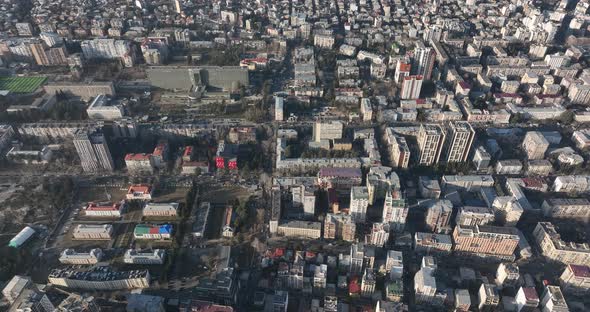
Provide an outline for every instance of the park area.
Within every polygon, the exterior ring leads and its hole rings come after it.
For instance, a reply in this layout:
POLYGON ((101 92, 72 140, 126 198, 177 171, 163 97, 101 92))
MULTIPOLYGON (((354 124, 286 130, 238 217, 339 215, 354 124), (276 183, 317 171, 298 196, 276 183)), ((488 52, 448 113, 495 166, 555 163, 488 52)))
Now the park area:
POLYGON ((14 93, 30 93, 36 90, 46 81, 47 77, 0 77, 0 90, 7 90, 14 93))

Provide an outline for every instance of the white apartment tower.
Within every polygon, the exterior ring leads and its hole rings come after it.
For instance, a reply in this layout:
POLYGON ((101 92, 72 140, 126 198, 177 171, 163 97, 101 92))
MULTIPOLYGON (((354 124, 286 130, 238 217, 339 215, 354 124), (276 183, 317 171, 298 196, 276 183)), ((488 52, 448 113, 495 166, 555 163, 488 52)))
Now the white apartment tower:
POLYGON ((446 158, 447 162, 463 162, 467 160, 475 135, 475 131, 469 123, 464 121, 459 121, 454 123, 450 123, 448 129, 446 137, 447 143, 446 158))
POLYGON ((75 131, 73 142, 78 154, 80 158, 81 164, 85 172, 114 171, 114 165, 108 145, 102 133, 98 132, 90 133, 86 130, 80 129, 75 131))
POLYGON ((418 158, 418 164, 427 166, 435 164, 439 161, 442 150, 443 144, 445 140, 445 134, 442 128, 438 125, 424 125, 423 123, 420 127, 417 140, 418 140, 419 153, 418 158))

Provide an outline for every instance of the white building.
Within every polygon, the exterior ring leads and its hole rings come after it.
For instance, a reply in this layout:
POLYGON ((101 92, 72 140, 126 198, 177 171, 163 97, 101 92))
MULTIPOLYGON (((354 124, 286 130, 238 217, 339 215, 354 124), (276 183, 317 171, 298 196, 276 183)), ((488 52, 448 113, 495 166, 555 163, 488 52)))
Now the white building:
POLYGON ((177 203, 147 203, 143 210, 143 217, 154 216, 159 216, 172 217, 177 215, 179 204, 177 203))
POLYGON ((364 222, 366 219, 366 214, 369 202, 369 195, 367 187, 363 186, 354 186, 351 188, 350 199, 350 214, 355 222, 364 222))
POLYGON ((108 240, 112 239, 113 228, 111 224, 104 224, 100 225, 96 224, 79 224, 74 228, 73 233, 73 238, 80 240, 108 240))
POLYGON ((84 210, 84 215, 90 217, 114 217, 116 218, 121 217, 122 213, 126 210, 127 205, 125 201, 122 201, 118 203, 96 203, 92 202, 87 205, 84 210))
POLYGON ((545 138, 541 132, 537 131, 529 131, 525 136, 524 140, 522 144, 522 147, 526 154, 529 159, 543 159, 546 151, 549 146, 549 142, 545 138))
POLYGON ((520 287, 515 298, 515 302, 517 307, 517 311, 531 311, 538 307, 540 301, 537 293, 534 287, 520 287))
POLYGON ((101 95, 96 96, 87 109, 87 114, 90 119, 101 120, 115 120, 123 118, 124 114, 123 106, 117 105, 111 105, 110 100, 103 94, 99 94, 101 95))
POLYGON ((3 296, 12 304, 24 290, 32 286, 31 278, 25 276, 15 275, 5 286, 2 291, 3 296))
POLYGON ((427 166, 435 164, 439 161, 445 139, 445 133, 439 125, 427 125, 421 124, 417 139, 418 143, 419 151, 419 157, 418 164, 427 166))
POLYGON ((387 253, 385 268, 386 272, 389 273, 389 277, 393 279, 401 279, 403 275, 403 254, 401 251, 389 250, 387 253))
POLYGON ((165 260, 166 252, 162 249, 155 249, 152 251, 148 251, 144 252, 132 249, 128 249, 125 254, 123 259, 124 263, 133 264, 151 265, 152 264, 163 264, 165 260))
POLYGON ((547 285, 542 296, 541 300, 542 312, 569 312, 568 306, 559 286, 547 285))
POLYGON ((102 260, 103 254, 101 249, 96 248, 86 252, 77 252, 72 249, 65 249, 60 255, 59 259, 60 263, 65 264, 88 265, 95 264, 102 260))
POLYGON ((542 207, 543 212, 546 217, 559 218, 585 218, 590 217, 590 200, 583 198, 548 198, 543 202, 542 207))
POLYGON ((411 76, 407 76, 403 78, 402 83, 400 95, 400 99, 418 99, 420 95, 423 80, 422 76, 418 75, 413 75, 411 76))
POLYGON ((275 104, 274 108, 275 114, 275 121, 283 121, 284 119, 284 99, 283 97, 275 96, 275 104))

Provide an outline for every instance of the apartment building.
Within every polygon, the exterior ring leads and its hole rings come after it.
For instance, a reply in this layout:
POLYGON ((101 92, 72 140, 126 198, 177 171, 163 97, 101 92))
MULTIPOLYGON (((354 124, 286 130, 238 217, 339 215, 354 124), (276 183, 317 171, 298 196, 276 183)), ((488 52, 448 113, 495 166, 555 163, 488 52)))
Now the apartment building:
POLYGON ((495 219, 493 211, 489 207, 471 206, 464 206, 460 207, 455 219, 456 224, 460 226, 471 227, 489 224, 494 222, 495 219))
POLYGON ((427 125, 421 124, 417 139, 419 151, 418 156, 418 165, 424 165, 429 166, 439 162, 443 146, 445 139, 445 133, 442 128, 438 125, 427 125))
POLYGON ((356 233, 356 225, 353 221, 350 215, 341 214, 337 214, 327 213, 324 222, 324 239, 341 239, 345 241, 354 241, 356 233))
POLYGON ((554 225, 549 222, 539 222, 533 232, 536 242, 541 250, 543 255, 549 259, 567 264, 586 265, 590 262, 590 246, 586 243, 581 244, 572 242, 567 242, 562 240, 560 235, 554 225))
POLYGON ((107 267, 95 267, 90 269, 79 269, 75 268, 55 269, 51 271, 48 277, 48 282, 56 286, 60 286, 66 288, 94 291, 106 291, 149 288, 150 284, 150 275, 148 270, 118 271, 113 271, 107 267))
POLYGON ((559 279, 561 288, 564 292, 570 293, 581 294, 587 293, 590 289, 590 267, 586 265, 580 265, 568 264, 561 275, 559 279))
POLYGON ((456 226, 453 232, 453 249, 456 254, 461 254, 486 258, 497 259, 514 260, 514 253, 518 245, 520 238, 516 229, 509 227, 485 226, 466 227, 456 226))
POLYGON ((542 208, 543 212, 546 217, 559 218, 563 219, 584 218, 590 217, 590 200, 583 198, 549 198, 544 201, 541 208, 542 208))
POLYGON ((451 214, 452 216, 453 206, 450 200, 443 199, 445 200, 440 200, 432 201, 426 209, 425 223, 427 230, 437 233, 449 233, 451 229, 450 228, 451 214))
POLYGON ((524 141, 523 139, 522 147, 526 154, 528 159, 534 160, 535 159, 543 159, 546 152, 549 146, 549 143, 540 131, 529 131, 525 136, 524 141))
POLYGON ((397 135, 393 135, 393 136, 390 142, 390 151, 391 159, 393 166, 402 169, 407 169, 409 165, 410 157, 411 155, 410 150, 405 138, 401 136, 397 135))
POLYGON ((83 170, 86 172, 113 171, 114 169, 114 165, 110 150, 103 134, 97 131, 89 132, 90 131, 80 129, 74 132, 74 138, 73 142, 80 159, 83 170))
POLYGON ((449 124, 446 135, 446 162, 463 162, 467 161, 475 135, 475 132, 471 125, 467 122, 461 121, 450 123, 449 124))
POLYGON ((367 187, 363 186, 355 186, 351 188, 350 197, 350 207, 349 212, 355 222, 365 222, 366 218, 367 209, 369 204, 369 195, 367 187))
POLYGON ((427 233, 423 232, 416 232, 414 239, 414 249, 417 253, 430 254, 446 254, 450 253, 453 245, 452 240, 450 235, 440 234, 427 233))

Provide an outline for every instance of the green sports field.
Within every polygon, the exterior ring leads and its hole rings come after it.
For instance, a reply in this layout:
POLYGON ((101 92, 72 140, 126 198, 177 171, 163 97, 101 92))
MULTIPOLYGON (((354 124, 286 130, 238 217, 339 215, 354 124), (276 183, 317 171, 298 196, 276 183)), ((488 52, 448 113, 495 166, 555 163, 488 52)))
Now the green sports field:
POLYGON ((47 78, 45 77, 0 77, 0 90, 7 90, 14 93, 29 93, 33 92, 43 84, 47 78))

